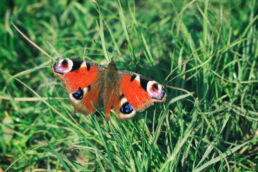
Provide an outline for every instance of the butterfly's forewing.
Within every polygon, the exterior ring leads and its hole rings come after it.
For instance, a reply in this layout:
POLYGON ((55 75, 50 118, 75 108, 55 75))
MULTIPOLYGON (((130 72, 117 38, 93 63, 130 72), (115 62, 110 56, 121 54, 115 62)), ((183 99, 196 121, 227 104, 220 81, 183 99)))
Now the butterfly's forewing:
POLYGON ((138 74, 132 72, 124 71, 118 71, 119 76, 120 74, 120 79, 119 83, 121 91, 122 91, 122 95, 120 98, 119 107, 119 111, 115 111, 120 120, 124 120, 132 118, 135 114, 136 112, 134 111, 142 111, 149 107, 150 106, 155 102, 161 102, 165 101, 166 97, 166 94, 164 90, 163 91, 163 86, 157 82, 156 81, 147 79, 138 74))
POLYGON ((52 65, 53 72, 61 81, 69 95, 69 98, 74 107, 76 111, 87 115, 96 111, 94 106, 98 107, 100 104, 101 93, 104 85, 102 74, 105 68, 97 64, 80 60, 68 59, 61 59, 56 63, 52 65))

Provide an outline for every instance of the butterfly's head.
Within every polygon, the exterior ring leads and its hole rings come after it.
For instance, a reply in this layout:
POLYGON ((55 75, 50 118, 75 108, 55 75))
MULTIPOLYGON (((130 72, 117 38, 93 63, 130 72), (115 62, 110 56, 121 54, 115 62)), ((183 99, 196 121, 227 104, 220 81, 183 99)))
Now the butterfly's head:
POLYGON ((114 61, 112 60, 109 64, 107 68, 109 70, 117 70, 116 66, 114 61))

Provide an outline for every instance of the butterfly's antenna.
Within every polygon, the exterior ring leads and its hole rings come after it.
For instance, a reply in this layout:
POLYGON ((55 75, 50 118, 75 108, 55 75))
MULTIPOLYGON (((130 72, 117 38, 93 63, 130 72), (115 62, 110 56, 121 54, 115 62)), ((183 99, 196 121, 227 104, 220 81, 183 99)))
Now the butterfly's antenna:
POLYGON ((24 34, 22 32, 13 22, 11 23, 14 28, 15 28, 17 32, 21 34, 21 36, 35 47, 40 51, 51 59, 51 56, 44 50, 31 40, 24 34))

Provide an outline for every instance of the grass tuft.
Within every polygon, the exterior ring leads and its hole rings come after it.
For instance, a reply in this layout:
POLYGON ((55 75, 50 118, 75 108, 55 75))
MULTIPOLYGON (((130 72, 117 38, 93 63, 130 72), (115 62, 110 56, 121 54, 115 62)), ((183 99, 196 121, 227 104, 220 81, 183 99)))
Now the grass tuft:
POLYGON ((21 1, 1 1, 0 50, 0 171, 28 171, 37 170, 60 171, 181 171, 253 171, 257 169, 258 156, 257 152, 258 130, 258 77, 257 4, 256 0, 212 1, 169 1, 165 0, 159 1, 150 0, 144 1, 106 1, 102 0, 92 1, 21 1), (65 90, 51 72, 51 64, 60 57, 74 57, 107 65, 110 60, 114 60, 119 70, 131 70, 164 84, 168 96, 165 103, 157 104, 138 114, 134 119, 119 123, 115 115, 111 113, 111 121, 104 121, 104 109, 99 109, 97 114, 86 117, 80 114, 75 114, 72 106, 69 102, 65 90))

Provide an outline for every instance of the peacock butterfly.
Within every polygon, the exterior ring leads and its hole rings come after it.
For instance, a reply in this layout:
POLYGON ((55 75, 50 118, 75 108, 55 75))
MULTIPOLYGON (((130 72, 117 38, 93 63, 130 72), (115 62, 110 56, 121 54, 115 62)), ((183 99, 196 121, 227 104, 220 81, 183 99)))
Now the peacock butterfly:
POLYGON ((114 111, 120 122, 121 121, 129 119, 135 116, 137 111, 143 111, 155 102, 163 102, 166 98, 166 94, 161 84, 153 80, 147 79, 136 73, 128 71, 118 71, 114 62, 112 61, 107 68, 95 63, 81 60, 64 58, 60 60, 52 65, 52 71, 62 82, 62 83, 69 95, 69 99, 75 109, 75 111, 86 115, 94 113, 96 111, 95 107, 100 107, 104 105, 105 113, 105 119, 109 121, 111 108, 114 107, 114 111))

